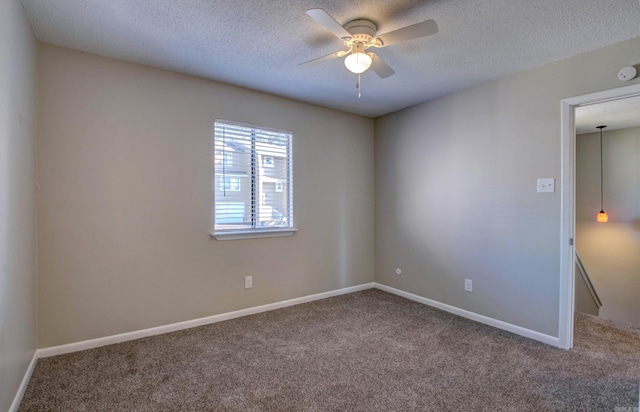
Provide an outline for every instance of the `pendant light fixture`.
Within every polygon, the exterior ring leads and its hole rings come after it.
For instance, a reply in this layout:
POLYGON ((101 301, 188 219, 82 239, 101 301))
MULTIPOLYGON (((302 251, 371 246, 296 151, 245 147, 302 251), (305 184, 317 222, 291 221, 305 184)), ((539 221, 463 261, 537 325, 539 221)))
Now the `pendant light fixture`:
POLYGON ((601 209, 597 216, 597 222, 602 223, 606 223, 608 220, 608 216, 603 207, 603 141, 602 137, 603 129, 608 126, 603 125, 601 126, 597 126, 598 129, 600 129, 600 157, 601 163, 600 161, 601 187, 601 209))

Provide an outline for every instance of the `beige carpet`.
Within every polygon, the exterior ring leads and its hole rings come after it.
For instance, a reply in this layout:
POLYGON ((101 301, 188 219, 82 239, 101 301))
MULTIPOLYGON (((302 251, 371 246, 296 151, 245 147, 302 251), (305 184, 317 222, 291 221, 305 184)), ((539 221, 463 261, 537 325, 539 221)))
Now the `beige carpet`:
POLYGON ((561 350, 462 318, 377 290, 360 292, 197 328, 56 357, 39 360, 19 411, 457 411, 614 411, 618 408, 637 407, 640 370, 640 330, 585 315, 577 315, 575 348, 570 351, 561 350))

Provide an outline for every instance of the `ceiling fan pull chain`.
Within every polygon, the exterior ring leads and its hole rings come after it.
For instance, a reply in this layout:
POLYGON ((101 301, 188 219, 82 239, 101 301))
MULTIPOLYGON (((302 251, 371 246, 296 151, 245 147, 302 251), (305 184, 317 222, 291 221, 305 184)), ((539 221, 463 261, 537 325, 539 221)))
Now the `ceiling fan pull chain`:
POLYGON ((361 88, 360 73, 358 73, 358 80, 356 86, 356 87, 358 90, 358 98, 361 98, 361 88))

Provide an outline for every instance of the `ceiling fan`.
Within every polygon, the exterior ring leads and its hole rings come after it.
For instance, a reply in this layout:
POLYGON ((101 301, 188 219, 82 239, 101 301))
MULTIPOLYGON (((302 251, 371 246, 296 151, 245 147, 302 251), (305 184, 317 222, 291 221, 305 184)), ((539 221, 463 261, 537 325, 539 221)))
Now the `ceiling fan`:
POLYGON ((344 62, 347 69, 354 73, 359 74, 364 72, 370 68, 381 78, 385 78, 396 73, 390 66, 374 53, 365 51, 372 47, 379 48, 410 40, 435 34, 439 31, 435 20, 429 20, 414 24, 385 34, 377 35, 377 26, 372 21, 365 19, 357 19, 349 22, 342 26, 323 9, 316 8, 307 10, 306 14, 342 40, 347 50, 339 51, 301 64, 298 66, 309 66, 346 56, 344 62))

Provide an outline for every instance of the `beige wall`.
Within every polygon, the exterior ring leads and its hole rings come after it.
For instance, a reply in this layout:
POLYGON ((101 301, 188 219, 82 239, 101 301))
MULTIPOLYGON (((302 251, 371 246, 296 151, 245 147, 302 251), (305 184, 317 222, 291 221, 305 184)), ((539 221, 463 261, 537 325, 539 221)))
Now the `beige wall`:
POLYGON ((604 207, 609 217, 608 223, 596 223, 595 217, 600 208, 600 148, 599 133, 592 133, 576 136, 576 247, 603 304, 600 313, 602 317, 640 324, 640 299, 638 295, 640 288, 640 127, 620 130, 605 131, 603 135, 603 155, 604 207))
POLYGON ((617 80, 616 73, 622 67, 638 63, 639 38, 538 68, 416 106, 376 119, 376 281, 397 288, 441 302, 555 337, 559 336, 560 243, 561 99, 625 85, 617 80), (536 194, 536 178, 556 177, 556 193, 536 194), (464 291, 464 278, 473 279, 474 292, 470 293, 464 291), (394 271, 397 266, 404 271, 398 277, 394 271))
POLYGON ((47 347, 167 324, 365 283, 374 280, 373 120, 169 72, 49 46, 40 47, 39 179, 41 194, 39 205, 39 347, 47 347), (300 231, 292 237, 227 241, 210 240, 212 204, 212 126, 216 118, 293 131, 295 224, 300 231), (254 289, 244 290, 244 275, 254 275, 254 289))
POLYGON ((2 0, 0 4, 0 410, 8 411, 36 348, 36 259, 35 252, 36 242, 35 219, 35 129, 36 107, 36 43, 19 0, 2 0))

